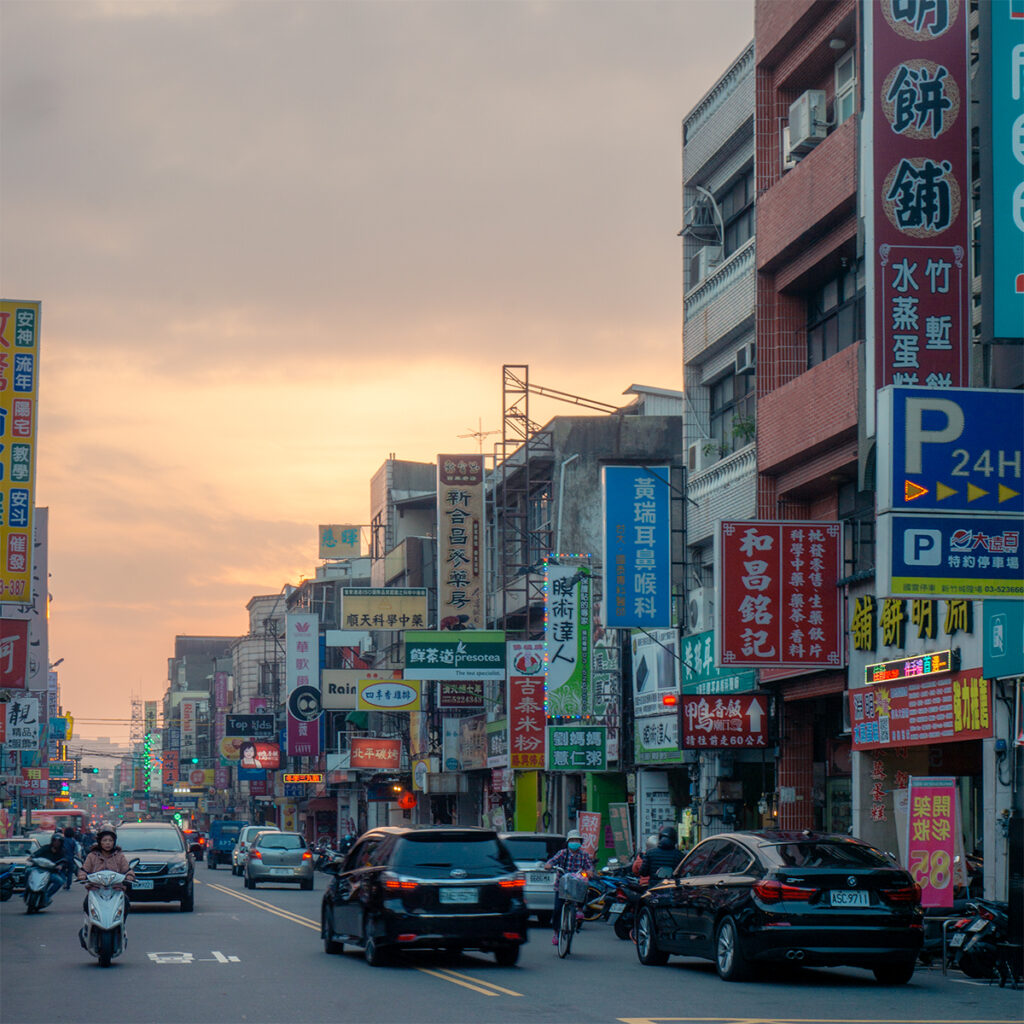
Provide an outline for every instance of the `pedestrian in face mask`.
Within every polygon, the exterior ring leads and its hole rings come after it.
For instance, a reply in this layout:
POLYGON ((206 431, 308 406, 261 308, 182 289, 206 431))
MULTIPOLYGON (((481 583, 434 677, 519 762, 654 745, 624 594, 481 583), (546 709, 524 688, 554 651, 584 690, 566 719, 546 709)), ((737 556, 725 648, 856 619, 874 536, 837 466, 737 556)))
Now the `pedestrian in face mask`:
MULTIPOLYGON (((576 828, 567 833, 566 846, 549 859, 544 866, 548 869, 561 869, 561 872, 589 874, 594 870, 593 860, 583 848, 582 835, 576 828)), ((559 895, 558 883, 559 875, 556 873, 554 904, 552 918, 554 929, 552 944, 557 945, 559 924, 561 919, 562 900, 559 895)))

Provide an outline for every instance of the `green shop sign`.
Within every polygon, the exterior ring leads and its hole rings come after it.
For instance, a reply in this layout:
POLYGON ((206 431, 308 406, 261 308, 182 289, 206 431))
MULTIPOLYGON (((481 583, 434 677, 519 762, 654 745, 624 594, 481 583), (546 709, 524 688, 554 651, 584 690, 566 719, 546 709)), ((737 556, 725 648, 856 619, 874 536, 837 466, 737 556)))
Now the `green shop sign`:
POLYGON ((504 631, 467 630, 459 632, 437 631, 405 631, 405 672, 407 677, 423 680, 504 680, 506 672, 506 651, 504 631))
POLYGON ((681 692, 685 694, 731 694, 751 692, 757 689, 755 669, 719 668, 715 667, 715 632, 710 630, 682 638, 680 674, 681 678, 681 692))
POLYGON ((578 771, 607 771, 607 756, 606 727, 585 725, 548 726, 548 741, 547 745, 548 757, 548 770, 578 771))

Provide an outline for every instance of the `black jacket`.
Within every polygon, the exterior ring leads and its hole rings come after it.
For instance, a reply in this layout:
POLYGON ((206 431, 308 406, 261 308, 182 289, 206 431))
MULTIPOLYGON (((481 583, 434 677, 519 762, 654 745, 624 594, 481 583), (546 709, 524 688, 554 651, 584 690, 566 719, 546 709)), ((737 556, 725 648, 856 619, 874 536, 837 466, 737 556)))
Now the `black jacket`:
POLYGON ((658 871, 662 868, 673 870, 684 858, 684 854, 673 846, 667 848, 659 846, 647 852, 642 863, 639 875, 644 876, 649 876, 653 885, 658 879, 658 871))

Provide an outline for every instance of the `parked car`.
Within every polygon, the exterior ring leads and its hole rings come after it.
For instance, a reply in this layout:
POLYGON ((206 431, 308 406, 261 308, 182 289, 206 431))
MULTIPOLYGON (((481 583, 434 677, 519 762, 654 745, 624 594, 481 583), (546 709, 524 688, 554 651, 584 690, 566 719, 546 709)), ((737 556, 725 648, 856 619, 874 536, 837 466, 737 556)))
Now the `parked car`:
POLYGON ((231 855, 232 875, 241 876, 244 870, 250 844, 256 835, 262 831, 281 831, 276 825, 248 825, 242 828, 239 833, 231 855))
POLYGON ((214 869, 220 864, 230 864, 232 860, 232 852, 242 828, 248 825, 248 821, 226 820, 215 820, 210 823, 206 853, 206 860, 207 868, 214 869))
POLYGON ((524 897, 525 880, 495 830, 439 826, 419 828, 385 827, 365 832, 344 857, 333 861, 324 868, 335 876, 322 897, 321 929, 325 953, 342 953, 345 942, 362 948, 367 962, 376 967, 398 949, 441 948, 456 952, 469 948, 492 952, 500 965, 511 966, 517 962, 521 945, 527 941, 527 908, 524 897))
POLYGON ((312 890, 314 882, 314 857, 305 839, 300 833, 262 830, 252 838, 248 849, 246 862, 243 871, 246 889, 255 889, 257 882, 298 883, 303 890, 312 890))
POLYGON ((10 865, 13 869, 13 882, 15 892, 24 889, 27 857, 40 846, 35 839, 28 837, 0 838, 0 872, 4 871, 10 865))
POLYGON ((503 832, 500 837, 512 856, 517 868, 525 874, 525 899, 530 912, 535 914, 541 926, 550 924, 553 910, 555 872, 544 870, 543 865, 566 844, 562 834, 530 832, 503 832))
POLYGON ((920 887, 887 855, 856 838, 811 832, 758 831, 719 834, 698 844, 677 867, 673 876, 653 886, 641 899, 635 930, 639 960, 646 965, 665 964, 671 954, 710 958, 724 980, 744 980, 756 963, 784 962, 809 966, 853 966, 871 969, 882 984, 904 984, 911 978, 923 937, 920 887))
POLYGON ((151 822, 123 823, 117 827, 117 842, 129 860, 140 860, 135 869, 136 881, 132 884, 130 898, 132 902, 179 902, 182 912, 191 912, 194 908, 194 861, 181 831, 172 823, 151 822))

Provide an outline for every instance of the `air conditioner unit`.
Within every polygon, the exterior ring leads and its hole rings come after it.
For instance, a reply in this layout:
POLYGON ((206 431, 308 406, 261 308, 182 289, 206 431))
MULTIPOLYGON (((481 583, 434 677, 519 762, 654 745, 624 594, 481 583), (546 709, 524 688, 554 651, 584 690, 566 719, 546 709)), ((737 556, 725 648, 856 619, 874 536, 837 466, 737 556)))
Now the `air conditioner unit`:
POLYGON ((790 129, 788 125, 782 128, 781 136, 782 168, 783 173, 796 168, 802 156, 791 151, 790 140, 790 129))
POLYGON ((708 466, 713 462, 713 457, 704 455, 704 446, 707 442, 704 439, 699 441, 689 444, 687 450, 687 468, 690 473, 695 473, 699 472, 708 466))
POLYGON ((828 126, 826 112, 825 90, 807 90, 789 107, 789 154, 806 154, 826 138, 828 126))
POLYGON ((371 653, 376 649, 373 634, 368 632, 360 639, 359 647, 360 653, 363 654, 371 653))
POLYGON ((690 262, 690 287, 692 288, 708 277, 715 267, 722 261, 722 246, 704 246, 693 256, 690 262))
POLYGON ((713 600, 714 592, 712 588, 702 587, 690 590, 687 600, 687 628, 690 633, 702 632, 714 628, 714 609, 713 600))
POLYGON ((753 373, 755 369, 756 352, 755 343, 751 342, 743 345, 736 351, 734 359, 734 371, 737 375, 753 373))

